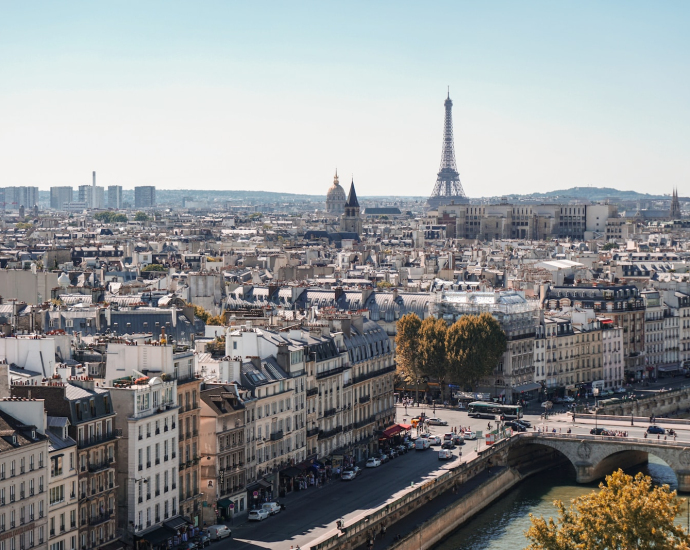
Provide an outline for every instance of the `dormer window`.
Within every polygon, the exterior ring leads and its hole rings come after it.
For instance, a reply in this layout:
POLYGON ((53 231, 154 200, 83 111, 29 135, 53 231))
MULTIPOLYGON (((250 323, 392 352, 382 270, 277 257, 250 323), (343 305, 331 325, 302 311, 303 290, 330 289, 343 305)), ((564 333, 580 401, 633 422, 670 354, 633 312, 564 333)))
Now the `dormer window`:
POLYGON ((34 430, 32 430, 31 435, 32 439, 36 439, 36 431, 34 430))
POLYGON ((13 445, 17 445, 17 439, 16 435, 12 435, 12 443, 13 445))

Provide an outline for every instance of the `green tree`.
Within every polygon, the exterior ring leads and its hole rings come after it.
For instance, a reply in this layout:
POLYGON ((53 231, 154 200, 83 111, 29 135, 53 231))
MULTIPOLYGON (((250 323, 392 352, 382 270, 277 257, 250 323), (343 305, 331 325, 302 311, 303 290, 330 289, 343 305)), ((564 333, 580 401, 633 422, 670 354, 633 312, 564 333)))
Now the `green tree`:
POLYGON ((605 251, 606 251, 619 248, 618 247, 618 245, 614 242, 608 242, 602 246, 601 249, 605 251))
POLYGON ((201 306, 195 305, 193 305, 194 309, 194 315, 200 319, 206 324, 208 324, 209 319, 211 318, 211 314, 207 311, 201 306))
POLYGON ((667 485, 653 487, 651 478, 639 472, 634 478, 619 469, 611 475, 599 486, 600 490, 574 499, 567 509, 561 500, 553 502, 559 512, 557 520, 537 518, 530 514, 532 525, 525 534, 530 541, 528 550, 689 550, 690 538, 684 529, 674 522, 686 500, 677 499, 675 491, 671 491, 667 485))
POLYGON ((160 264, 152 263, 153 264, 149 264, 142 269, 143 272, 167 272, 168 270, 166 267, 160 264))
POLYGON ((480 315, 464 315, 447 330, 445 343, 448 360, 449 379, 464 387, 474 388, 481 379, 492 374, 505 350, 507 341, 505 334, 498 322, 487 312, 480 315))
POLYGON ((110 211, 97 212, 99 213, 94 214, 94 219, 103 223, 126 223, 128 220, 127 215, 110 211))
POLYGON ((381 290, 393 287, 392 283, 391 283, 387 281, 379 281, 376 286, 380 290, 381 290))
POLYGON ((141 211, 137 211, 134 217, 134 220, 138 222, 145 222, 149 220, 149 216, 145 213, 141 211))
POLYGON ((419 359, 420 369, 423 375, 433 378, 439 381, 441 389, 442 400, 444 396, 444 385, 448 375, 448 365, 446 353, 446 334, 448 328, 446 322, 442 319, 437 319, 433 317, 427 317, 421 324, 419 334, 419 359))
POLYGON ((421 321, 417 315, 411 313, 403 316, 396 322, 396 336, 395 340, 396 348, 396 359, 397 369, 401 377, 409 384, 414 384, 416 388, 416 400, 419 401, 419 381, 422 375, 419 364, 419 333, 421 325, 421 321))

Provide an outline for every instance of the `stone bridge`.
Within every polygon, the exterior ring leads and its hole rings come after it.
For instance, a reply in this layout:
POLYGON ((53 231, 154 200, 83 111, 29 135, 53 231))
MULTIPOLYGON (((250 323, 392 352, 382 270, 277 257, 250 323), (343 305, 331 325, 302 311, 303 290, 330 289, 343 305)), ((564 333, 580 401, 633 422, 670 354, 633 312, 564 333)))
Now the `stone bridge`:
POLYGON ((512 437, 512 442, 505 457, 508 463, 519 465, 521 457, 536 456, 534 451, 551 449, 557 451, 551 458, 561 455, 569 460, 576 472, 578 483, 587 483, 600 479, 618 468, 626 468, 647 462, 648 455, 652 454, 665 462, 675 472, 678 482, 678 491, 683 492, 690 492, 690 442, 666 441, 625 437, 616 437, 570 434, 553 434, 524 433, 512 437))

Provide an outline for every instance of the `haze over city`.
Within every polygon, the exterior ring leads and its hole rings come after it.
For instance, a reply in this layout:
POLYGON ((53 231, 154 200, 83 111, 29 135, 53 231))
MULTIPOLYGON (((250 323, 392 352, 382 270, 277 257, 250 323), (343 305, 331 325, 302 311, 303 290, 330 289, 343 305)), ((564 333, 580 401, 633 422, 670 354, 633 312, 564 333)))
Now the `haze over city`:
POLYGON ((154 185, 160 188, 247 189, 321 194, 327 187, 337 166, 343 181, 354 175, 360 195, 428 195, 433 188, 440 160, 444 102, 448 85, 453 102, 457 164, 464 190, 469 197, 593 185, 637 190, 685 188, 690 166, 686 152, 690 146, 688 5, 679 1, 652 5, 641 2, 578 3, 438 2, 432 6, 410 3, 246 3, 213 1, 204 3, 136 2, 3 3, 0 27, 3 78, 0 84, 0 186, 33 185, 45 190, 52 186, 89 184, 92 169, 98 171, 100 185, 154 185))

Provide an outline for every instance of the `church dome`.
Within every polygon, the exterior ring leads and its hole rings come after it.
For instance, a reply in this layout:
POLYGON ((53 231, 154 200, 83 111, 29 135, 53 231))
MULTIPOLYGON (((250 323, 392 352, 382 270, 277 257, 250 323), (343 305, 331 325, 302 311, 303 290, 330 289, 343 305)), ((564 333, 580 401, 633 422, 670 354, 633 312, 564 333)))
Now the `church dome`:
POLYGON ((346 195, 344 190, 340 185, 337 173, 336 171, 333 183, 327 192, 326 201, 326 211, 331 214, 338 215, 343 214, 346 201, 346 195))
POLYGON ((339 179, 336 172, 333 183, 329 189, 327 193, 327 200, 340 200, 345 201, 346 197, 344 189, 342 188, 339 182, 339 179))

